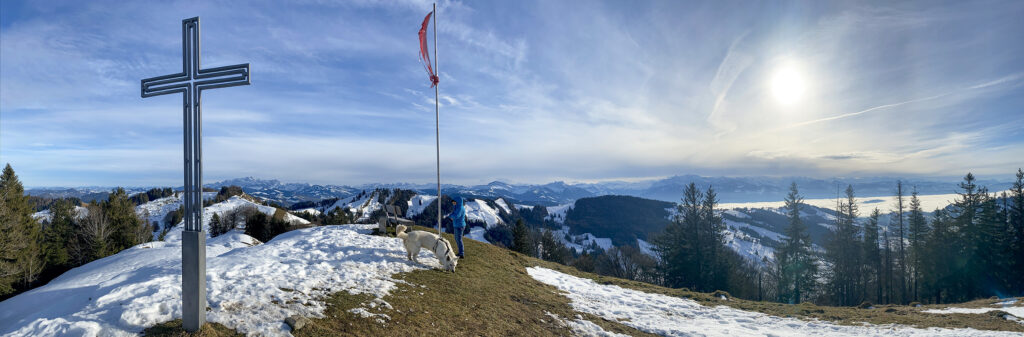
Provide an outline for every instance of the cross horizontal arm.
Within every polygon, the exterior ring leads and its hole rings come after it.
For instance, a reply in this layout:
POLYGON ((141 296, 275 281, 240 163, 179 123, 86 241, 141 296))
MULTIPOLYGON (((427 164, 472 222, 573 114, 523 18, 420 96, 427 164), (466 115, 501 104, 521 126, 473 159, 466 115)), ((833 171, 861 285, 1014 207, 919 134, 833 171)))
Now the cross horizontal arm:
POLYGON ((200 90, 246 85, 250 85, 250 65, 247 63, 238 65, 226 66, 200 70, 197 76, 195 84, 200 90))
POLYGON ((144 79, 141 82, 141 95, 143 98, 182 92, 188 90, 189 86, 189 78, 187 73, 179 73, 144 79))

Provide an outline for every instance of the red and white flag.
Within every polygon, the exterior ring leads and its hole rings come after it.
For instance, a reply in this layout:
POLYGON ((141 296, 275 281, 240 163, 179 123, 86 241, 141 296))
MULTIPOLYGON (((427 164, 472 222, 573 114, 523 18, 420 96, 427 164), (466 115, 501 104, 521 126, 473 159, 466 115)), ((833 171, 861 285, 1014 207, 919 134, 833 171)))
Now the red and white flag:
POLYGON ((425 18, 418 33, 420 44, 420 54, 426 69, 433 87, 437 85, 439 81, 438 76, 434 72, 429 53, 426 37, 426 31, 431 19, 433 12, 430 12, 425 18))

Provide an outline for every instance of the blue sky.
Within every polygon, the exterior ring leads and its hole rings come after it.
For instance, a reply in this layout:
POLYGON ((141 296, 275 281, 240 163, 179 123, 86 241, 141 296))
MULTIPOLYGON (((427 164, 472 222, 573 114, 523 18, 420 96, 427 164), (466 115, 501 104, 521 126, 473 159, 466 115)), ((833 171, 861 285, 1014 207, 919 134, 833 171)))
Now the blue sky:
MULTIPOLYGON (((1024 159, 1024 1, 885 2, 619 1, 443 1, 439 3, 441 171, 444 183, 594 181, 692 174, 706 175, 955 177, 971 171, 984 178, 1009 180, 1024 159)), ((28 186, 141 185, 181 185, 181 98, 170 96, 141 99, 139 80, 180 70, 180 20, 201 16, 203 67, 251 63, 252 86, 214 90, 203 96, 205 181, 248 176, 312 183, 429 182, 435 177, 433 93, 418 57, 416 33, 430 1, 93 1, 1 2, 0 19, 0 162, 9 162, 28 186)))

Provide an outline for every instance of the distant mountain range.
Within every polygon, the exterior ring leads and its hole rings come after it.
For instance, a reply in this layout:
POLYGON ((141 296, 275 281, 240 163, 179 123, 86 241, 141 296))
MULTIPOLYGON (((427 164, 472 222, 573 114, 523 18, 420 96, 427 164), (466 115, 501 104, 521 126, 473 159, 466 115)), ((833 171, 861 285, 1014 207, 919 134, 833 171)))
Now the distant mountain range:
MULTIPOLYGON (((606 195, 626 195, 664 201, 677 202, 687 184, 693 182, 703 189, 710 185, 715 188, 721 202, 749 202, 782 200, 792 182, 796 182, 804 198, 832 198, 848 184, 852 184, 858 196, 866 197, 893 195, 897 177, 819 179, 803 177, 705 177, 693 175, 682 175, 663 179, 634 182, 615 181, 596 183, 575 183, 555 182, 544 184, 512 184, 496 181, 483 185, 466 186, 447 184, 441 185, 443 194, 492 199, 500 197, 518 204, 550 206, 569 203, 582 198, 606 195)), ((322 185, 302 183, 283 183, 279 181, 246 177, 205 184, 209 189, 233 185, 240 186, 248 194, 288 205, 303 201, 317 201, 330 198, 347 198, 366 190, 381 188, 396 188, 412 190, 422 194, 436 194, 436 184, 384 183, 365 184, 360 186, 322 185)), ((33 188, 26 191, 32 195, 50 197, 78 197, 84 200, 103 199, 110 188, 96 187, 78 188, 33 188)), ((937 181, 908 179, 903 181, 908 190, 915 187, 921 195, 954 193, 957 189, 957 181, 937 181)), ((1004 190, 1010 186, 1009 181, 979 180, 979 185, 988 187, 990 191, 1004 190)), ((144 191, 149 188, 127 188, 129 193, 144 191)))
MULTIPOLYGON (((52 187, 30 188, 26 189, 26 193, 33 196, 56 199, 59 198, 78 198, 85 202, 90 202, 94 200, 106 200, 114 187, 87 186, 89 187, 82 187, 73 188, 65 187, 52 187)), ((147 187, 134 187, 125 189, 128 194, 144 192, 151 188, 147 187)))

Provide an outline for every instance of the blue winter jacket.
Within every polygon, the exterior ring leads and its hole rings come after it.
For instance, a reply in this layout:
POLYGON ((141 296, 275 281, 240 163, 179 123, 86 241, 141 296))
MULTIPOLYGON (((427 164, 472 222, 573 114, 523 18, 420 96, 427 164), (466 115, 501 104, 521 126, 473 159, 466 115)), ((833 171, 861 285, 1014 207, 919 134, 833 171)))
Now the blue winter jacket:
POLYGON ((466 226, 465 217, 465 211, 463 197, 457 196, 453 198, 456 202, 455 208, 452 213, 448 215, 453 221, 453 227, 458 228, 463 228, 466 226))

